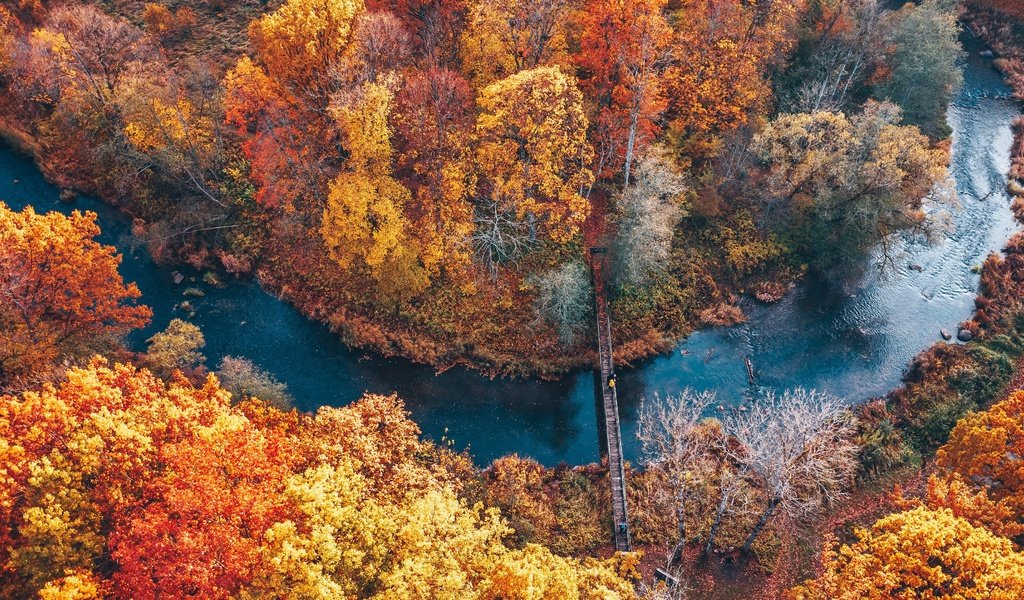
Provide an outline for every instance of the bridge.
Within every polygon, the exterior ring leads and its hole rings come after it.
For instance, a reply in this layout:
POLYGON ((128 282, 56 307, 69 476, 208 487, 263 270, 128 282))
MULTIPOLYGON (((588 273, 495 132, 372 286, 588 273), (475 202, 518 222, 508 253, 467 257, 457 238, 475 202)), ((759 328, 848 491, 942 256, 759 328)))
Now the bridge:
POLYGON ((623 462, 621 433, 617 400, 617 387, 612 387, 607 384, 614 375, 614 369, 605 277, 605 260, 607 253, 606 248, 591 248, 591 267, 594 291, 599 361, 595 384, 595 399, 603 410, 603 426, 602 453, 607 459, 611 489, 613 520, 613 538, 616 551, 631 551, 631 534, 628 524, 628 515, 625 486, 626 482, 623 462))

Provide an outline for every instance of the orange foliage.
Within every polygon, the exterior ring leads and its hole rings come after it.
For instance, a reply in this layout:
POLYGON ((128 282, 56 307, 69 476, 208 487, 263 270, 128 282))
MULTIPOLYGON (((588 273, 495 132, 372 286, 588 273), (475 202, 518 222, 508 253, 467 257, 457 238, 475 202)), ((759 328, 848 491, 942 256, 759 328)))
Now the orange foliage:
POLYGON ((607 177, 621 169, 643 150, 660 130, 656 120, 666 106, 660 75, 667 61, 672 32, 662 13, 667 0, 597 0, 588 4, 580 13, 581 27, 580 50, 573 58, 584 74, 580 83, 582 89, 596 105, 592 119, 591 141, 595 148, 597 176, 607 177))
POLYGON ((938 451, 936 461, 939 468, 959 474, 964 480, 984 490, 992 501, 1011 510, 1015 521, 1024 523, 1024 463, 1024 398, 1024 392, 1016 392, 983 412, 969 414, 958 422, 946 444, 938 451))
POLYGON ((697 157, 718 153, 718 136, 746 123, 752 114, 764 111, 771 96, 768 71, 792 45, 794 40, 791 30, 797 15, 798 0, 757 3, 742 3, 723 0, 700 1, 688 0, 681 2, 674 20, 676 30, 673 48, 673 64, 665 74, 670 106, 670 129, 676 136, 690 141, 689 148, 697 157))
POLYGON ((0 590, 3 597, 134 598, 380 597, 527 598, 535 582, 569 597, 633 597, 629 584, 618 574, 623 561, 579 561, 557 557, 544 547, 532 546, 524 554, 503 544, 510 530, 496 510, 468 504, 456 495, 461 484, 474 476, 461 459, 418 439, 418 430, 396 397, 368 396, 346 408, 322 408, 316 415, 284 414, 250 400, 236 406, 212 375, 198 388, 183 379, 165 383, 148 372, 96 359, 88 368, 70 370, 64 383, 14 397, 0 396, 0 590))
POLYGON ((0 380, 44 370, 60 357, 80 358, 99 342, 145 325, 152 314, 148 307, 133 304, 142 295, 134 284, 125 284, 117 270, 120 259, 114 248, 97 243, 93 238, 99 234, 95 214, 75 212, 69 217, 56 213, 37 215, 31 207, 17 214, 0 202, 0 350, 0 380))

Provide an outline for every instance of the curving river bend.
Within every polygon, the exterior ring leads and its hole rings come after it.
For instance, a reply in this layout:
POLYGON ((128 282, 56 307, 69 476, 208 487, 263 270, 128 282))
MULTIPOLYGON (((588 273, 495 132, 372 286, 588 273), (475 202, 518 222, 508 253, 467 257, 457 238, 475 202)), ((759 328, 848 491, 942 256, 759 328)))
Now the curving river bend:
MULTIPOLYGON (((743 357, 751 357, 759 385, 781 389, 799 386, 823 389, 854 402, 881 394, 896 386, 911 357, 938 340, 940 327, 952 331, 972 313, 979 276, 971 271, 991 252, 999 250, 1016 228, 1005 191, 1011 140, 1010 124, 1021 112, 1008 89, 974 42, 968 40, 969 57, 964 62, 964 84, 948 111, 948 121, 954 132, 951 172, 956 181, 961 207, 952 211, 956 229, 940 244, 907 243, 896 272, 883 276, 872 268, 862 280, 841 293, 809 281, 775 305, 745 304, 749 319, 741 326, 697 332, 668 354, 620 371, 619 394, 626 458, 637 459, 636 414, 642 396, 674 393, 686 388, 717 390, 721 404, 734 404, 750 393, 743 357)), ((324 326, 310 321, 251 282, 235 282, 219 288, 201 284, 197 273, 181 269, 198 283, 173 284, 171 268, 158 267, 131 239, 128 219, 94 198, 82 197, 71 206, 60 203, 58 190, 46 182, 31 161, 0 148, 0 198, 16 210, 30 203, 39 211, 85 209, 99 213, 103 242, 115 244, 126 256, 120 270, 127 281, 135 281, 155 314, 150 328, 131 337, 132 347, 143 349, 145 339, 168 324, 186 286, 202 287, 206 297, 190 299, 207 341, 207 364, 215 368, 224 355, 246 356, 287 384, 300 409, 313 410, 322 405, 345 405, 365 392, 399 393, 426 434, 434 439, 449 438, 460 448, 468 446, 480 465, 514 451, 548 464, 592 462, 598 458, 592 374, 579 372, 556 382, 489 380, 462 368, 436 376, 431 369, 399 359, 385 359, 345 348, 324 326)))

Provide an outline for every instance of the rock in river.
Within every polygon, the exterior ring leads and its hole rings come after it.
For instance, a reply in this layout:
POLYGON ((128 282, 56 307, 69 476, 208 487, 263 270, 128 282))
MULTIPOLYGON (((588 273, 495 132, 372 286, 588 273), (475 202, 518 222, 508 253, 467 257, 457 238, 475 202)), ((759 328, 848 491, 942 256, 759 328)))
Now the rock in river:
POLYGON ((947 330, 943 328, 944 329, 940 329, 940 336, 945 340, 951 340, 952 336, 952 334, 947 330))
POLYGON ((957 339, 963 342, 967 342, 973 339, 973 333, 970 329, 963 328, 958 331, 957 339))

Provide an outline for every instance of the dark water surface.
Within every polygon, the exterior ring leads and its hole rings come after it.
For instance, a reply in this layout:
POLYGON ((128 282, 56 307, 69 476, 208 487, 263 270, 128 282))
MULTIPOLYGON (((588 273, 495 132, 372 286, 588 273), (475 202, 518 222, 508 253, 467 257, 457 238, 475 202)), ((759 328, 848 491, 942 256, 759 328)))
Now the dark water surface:
MULTIPOLYGON (((951 209, 956 229, 940 244, 906 243, 896 271, 884 276, 873 269, 857 284, 838 294, 810 281, 773 306, 746 303, 749 320, 741 326, 696 332, 672 353, 620 371, 619 384, 625 454, 632 460, 639 454, 634 434, 637 408, 642 397, 675 393, 687 387, 716 390, 723 405, 734 404, 750 394, 743 359, 750 356, 760 385, 782 389, 799 386, 828 390, 855 403, 894 388, 912 357, 938 339, 940 327, 952 331, 971 315, 979 276, 971 269, 1001 247, 1016 228, 1005 191, 1011 141, 1010 124, 1021 112, 989 62, 974 47, 964 65, 965 83, 947 115, 954 132, 952 169, 962 206, 951 209)), ((171 268, 160 267, 130 238, 130 223, 115 210, 88 196, 66 206, 30 161, 0 148, 0 199, 17 209, 31 203, 38 211, 85 209, 99 213, 103 242, 114 244, 126 255, 120 269, 126 280, 135 281, 154 312, 152 327, 131 337, 132 346, 142 350, 146 338, 183 312, 174 310, 187 286, 202 287, 206 297, 189 299, 197 313, 193 320, 205 333, 207 364, 215 368, 224 355, 246 356, 287 384, 300 409, 313 410, 322 405, 345 405, 365 392, 399 393, 426 434, 435 440, 447 435, 459 448, 468 446, 480 464, 514 451, 548 464, 589 462, 598 459, 592 374, 575 373, 558 382, 490 380, 461 368, 436 376, 431 369, 398 359, 385 359, 345 348, 324 326, 310 321, 251 282, 234 282, 220 288, 202 284, 196 272, 181 270, 197 281, 174 285, 171 268)))

